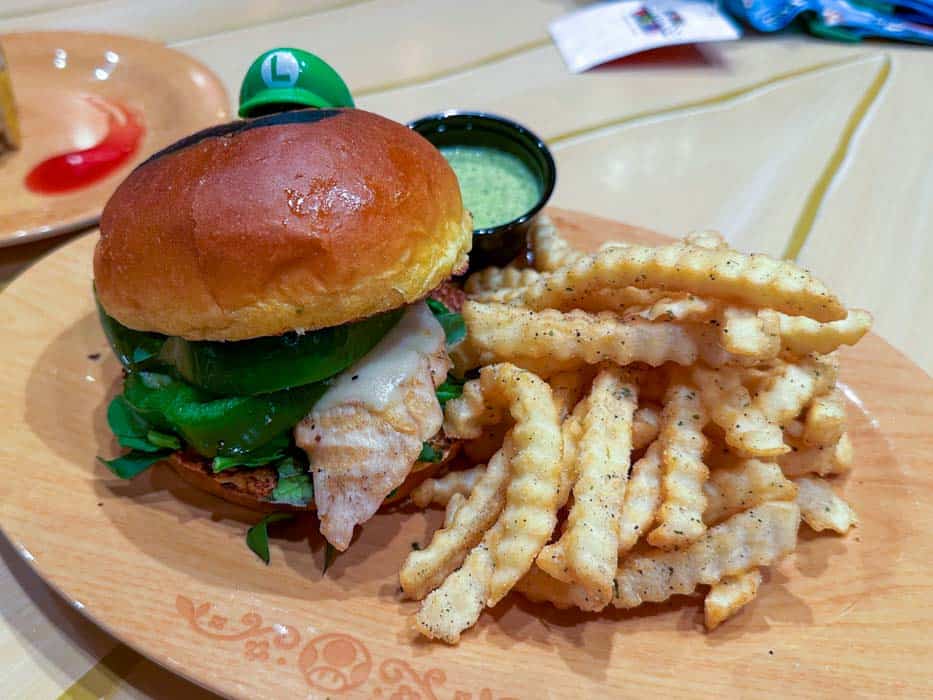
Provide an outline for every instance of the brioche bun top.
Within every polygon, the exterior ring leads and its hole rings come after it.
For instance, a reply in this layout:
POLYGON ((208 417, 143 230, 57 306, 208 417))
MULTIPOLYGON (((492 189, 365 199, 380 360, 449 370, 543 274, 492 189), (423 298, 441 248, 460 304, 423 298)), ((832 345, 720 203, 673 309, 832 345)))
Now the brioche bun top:
POLYGON ((441 154, 424 138, 402 125, 363 110, 301 110, 213 127, 175 143, 137 167, 118 188, 104 209, 93 263, 97 295, 106 312, 128 327, 196 340, 236 340, 335 326, 402 306, 422 298, 464 264, 471 243, 472 223, 463 207, 457 178, 441 154))

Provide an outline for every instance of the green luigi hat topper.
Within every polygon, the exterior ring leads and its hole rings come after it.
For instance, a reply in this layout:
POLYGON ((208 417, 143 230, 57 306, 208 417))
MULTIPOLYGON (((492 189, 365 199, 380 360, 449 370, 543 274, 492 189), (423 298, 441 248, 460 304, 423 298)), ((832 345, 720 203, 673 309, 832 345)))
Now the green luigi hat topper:
POLYGON ((283 47, 266 51, 253 61, 242 82, 239 99, 239 116, 244 118, 293 109, 355 107, 353 99, 344 81, 332 67, 316 55, 300 49, 283 47))

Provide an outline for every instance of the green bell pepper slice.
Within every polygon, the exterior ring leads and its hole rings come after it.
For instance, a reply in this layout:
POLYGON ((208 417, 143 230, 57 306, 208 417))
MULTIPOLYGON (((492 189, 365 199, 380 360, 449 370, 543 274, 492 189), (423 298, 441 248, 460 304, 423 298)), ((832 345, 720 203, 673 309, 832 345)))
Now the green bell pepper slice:
POLYGON ((261 395, 320 381, 338 374, 369 352, 396 324, 404 312, 403 307, 356 322, 301 334, 293 333, 234 342, 188 341, 183 338, 133 330, 124 326, 108 315, 98 303, 99 316, 107 339, 121 363, 129 369, 145 369, 167 371, 208 392, 225 396, 261 395))
POLYGON ((158 359, 173 366, 180 376, 192 384, 219 395, 259 395, 299 386, 329 378, 341 372, 368 353, 398 322, 405 310, 401 308, 356 322, 301 334, 291 332, 278 337, 265 337, 235 342, 190 341, 179 337, 168 337, 161 349, 158 359))
POLYGON ((160 352, 166 340, 166 336, 156 333, 133 330, 121 324, 106 313, 101 305, 95 293, 95 299, 101 324, 108 342, 122 365, 131 369, 157 356, 160 352))

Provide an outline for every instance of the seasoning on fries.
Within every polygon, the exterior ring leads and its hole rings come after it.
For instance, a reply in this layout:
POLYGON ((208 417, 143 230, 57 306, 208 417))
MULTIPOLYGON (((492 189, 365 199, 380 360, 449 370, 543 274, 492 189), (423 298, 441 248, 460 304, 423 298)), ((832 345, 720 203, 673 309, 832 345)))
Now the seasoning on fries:
POLYGON ((532 266, 520 259, 506 267, 478 271, 465 284, 468 300, 462 309, 468 336, 453 356, 457 372, 479 372, 445 408, 445 433, 465 439, 464 454, 484 457, 423 482, 411 495, 416 506, 446 506, 445 522, 424 550, 411 552, 401 572, 404 593, 422 602, 413 624, 423 635, 452 643, 512 589, 536 602, 596 612, 610 606, 626 609, 684 594, 704 593, 705 625, 712 631, 754 599, 763 584, 762 570, 795 550, 800 524, 845 535, 859 520, 828 479, 850 470, 853 460, 835 349, 856 343, 871 326, 869 313, 844 307, 828 288, 794 263, 733 251, 720 234, 702 230, 664 247, 609 243, 591 255, 575 249, 543 215, 530 236, 532 266))

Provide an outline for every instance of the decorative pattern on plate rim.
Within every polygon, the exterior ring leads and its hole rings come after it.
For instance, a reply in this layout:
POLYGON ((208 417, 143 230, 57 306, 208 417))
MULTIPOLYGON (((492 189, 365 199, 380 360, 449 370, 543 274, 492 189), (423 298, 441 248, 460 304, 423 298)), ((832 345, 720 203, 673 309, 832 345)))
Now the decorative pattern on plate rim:
POLYGON ((280 624, 264 625, 263 617, 254 611, 241 615, 238 623, 231 623, 230 618, 215 611, 212 602, 196 603, 180 593, 176 598, 176 610, 192 630, 205 637, 222 642, 243 642, 243 656, 247 661, 266 664, 295 665, 310 688, 339 695, 363 686, 372 679, 372 699, 377 700, 441 700, 444 696, 456 700, 516 700, 516 698, 497 695, 489 687, 475 691, 455 690, 452 696, 438 695, 447 678, 443 669, 432 667, 420 675, 406 660, 393 658, 382 661, 377 675, 373 676, 373 658, 367 646, 354 636, 339 631, 315 635, 301 647, 302 635, 295 627, 280 624))

